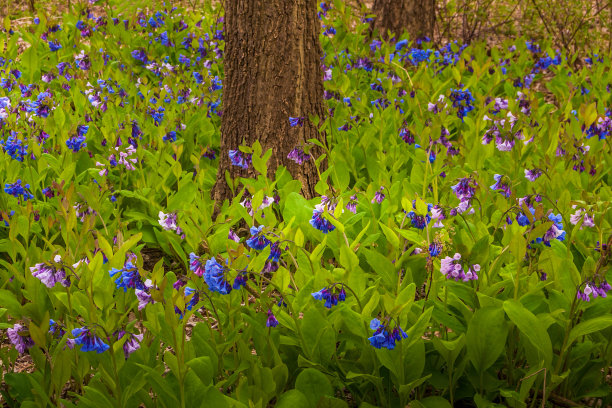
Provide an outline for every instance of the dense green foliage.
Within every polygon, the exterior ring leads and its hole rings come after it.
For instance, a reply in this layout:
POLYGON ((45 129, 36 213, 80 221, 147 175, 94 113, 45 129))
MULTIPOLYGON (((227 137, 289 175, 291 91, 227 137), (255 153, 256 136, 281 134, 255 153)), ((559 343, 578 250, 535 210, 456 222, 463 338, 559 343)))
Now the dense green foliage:
MULTIPOLYGON (((259 177, 232 181, 238 198, 216 209, 210 197, 217 171, 223 73, 223 27, 218 10, 204 9, 200 15, 173 8, 108 17, 65 14, 60 29, 45 21, 5 32, 0 87, 0 175, 4 189, 0 194, 0 327, 7 340, 0 351, 3 373, 2 395, 8 406, 205 406, 310 407, 381 406, 446 407, 456 403, 521 407, 538 403, 538 392, 577 401, 598 398, 604 406, 612 403, 608 376, 612 360, 612 300, 609 296, 611 246, 610 179, 611 85, 610 56, 595 50, 587 55, 566 55, 522 38, 489 50, 484 43, 465 46, 456 43, 434 50, 426 43, 371 41, 367 22, 338 1, 322 10, 327 118, 312 118, 324 135, 324 156, 315 158, 320 171, 317 199, 305 200, 298 184, 283 167, 266 179, 268 155, 258 144, 240 147, 235 163, 253 166, 259 177), (31 361, 31 373, 16 369, 25 361, 31 361), (30 46, 19 54, 20 39, 30 46)), ((311 146, 296 146, 296 156, 304 158, 311 146)))

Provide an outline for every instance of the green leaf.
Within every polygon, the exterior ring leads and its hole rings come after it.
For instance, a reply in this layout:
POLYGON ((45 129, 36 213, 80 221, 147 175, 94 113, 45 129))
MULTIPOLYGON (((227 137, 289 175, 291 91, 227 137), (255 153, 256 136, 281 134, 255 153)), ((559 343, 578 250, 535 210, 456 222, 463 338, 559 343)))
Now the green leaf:
POLYGON ((550 338, 548 334, 537 317, 523 306, 520 302, 511 299, 504 302, 503 307, 510 320, 517 326, 520 331, 539 352, 539 359, 544 362, 546 367, 550 367, 552 362, 552 346, 550 338))
POLYGON ((287 391, 280 396, 276 405, 276 408, 310 408, 311 404, 305 395, 297 389, 287 391))
POLYGON ((298 376, 295 384, 295 388, 303 393, 309 400, 311 407, 316 407, 319 400, 323 395, 331 396, 333 392, 332 387, 326 375, 313 368, 305 368, 298 376))
POLYGON ((598 317, 582 322, 578 324, 572 329, 568 338, 567 346, 569 347, 574 341, 580 337, 605 329, 612 325, 612 315, 607 315, 598 317))
POLYGON ((364 254, 368 263, 372 268, 373 272, 377 275, 382 277, 388 289, 392 290, 396 289, 398 276, 395 272, 395 268, 391 261, 381 254, 375 251, 363 248, 361 250, 364 254))
POLYGON ((193 359, 187 362, 187 366, 189 366, 196 374, 200 379, 204 385, 208 385, 212 384, 213 377, 214 371, 210 357, 206 356, 201 356, 193 359))
POLYGON ((505 346, 508 329, 503 310, 497 307, 485 307, 476 311, 469 323, 466 335, 467 351, 468 357, 476 369, 480 372, 484 371, 490 367, 498 358, 505 348, 505 346))

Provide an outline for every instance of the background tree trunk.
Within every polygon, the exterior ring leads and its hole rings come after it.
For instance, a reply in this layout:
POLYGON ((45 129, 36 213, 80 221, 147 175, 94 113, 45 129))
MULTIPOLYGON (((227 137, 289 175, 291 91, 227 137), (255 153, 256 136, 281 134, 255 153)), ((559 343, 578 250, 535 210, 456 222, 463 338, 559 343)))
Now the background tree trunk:
POLYGON ((409 33, 411 40, 415 40, 426 36, 433 39, 435 16, 435 0, 374 0, 372 8, 372 12, 376 17, 373 23, 373 28, 379 31, 380 35, 386 38, 388 30, 394 34, 397 40, 405 30, 409 33))
POLYGON ((225 180, 225 170, 229 171, 232 178, 254 176, 254 169, 245 170, 230 164, 229 151, 237 149, 241 145, 251 145, 258 139, 264 152, 271 147, 273 153, 268 165, 270 176, 280 164, 286 166, 294 178, 302 182, 302 193, 308 198, 315 195, 314 187, 318 179, 313 159, 300 166, 286 157, 293 148, 311 138, 319 138, 318 130, 308 122, 308 115, 316 115, 323 119, 323 88, 319 37, 321 26, 316 14, 317 8, 316 0, 225 0, 225 35, 226 41, 224 67, 225 71, 223 98, 220 163, 213 197, 219 203, 232 194, 225 180), (289 117, 306 117, 303 127, 289 127, 289 117))

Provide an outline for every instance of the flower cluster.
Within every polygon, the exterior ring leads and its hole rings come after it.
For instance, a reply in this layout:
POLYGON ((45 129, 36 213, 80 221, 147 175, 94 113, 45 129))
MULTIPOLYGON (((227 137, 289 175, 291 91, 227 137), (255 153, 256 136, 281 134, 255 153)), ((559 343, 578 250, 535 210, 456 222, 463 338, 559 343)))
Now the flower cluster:
POLYGON ((472 104, 475 100, 471 93, 471 91, 467 89, 464 90, 460 89, 451 89, 451 93, 449 98, 453 103, 453 107, 457 109, 457 116, 462 119, 466 116, 468 112, 472 111, 475 108, 472 104))
POLYGON ((210 290, 213 292, 217 292, 221 294, 230 294, 232 287, 227 280, 225 275, 226 269, 224 266, 217 262, 214 257, 206 261, 205 265, 203 267, 201 258, 192 252, 190 255, 190 269, 198 276, 203 277, 210 290))
POLYGON ((110 277, 114 277, 116 275, 120 275, 116 278, 115 282, 117 289, 123 288, 126 293, 128 288, 133 289, 137 289, 143 291, 148 290, 140 275, 138 268, 131 263, 133 262, 127 261, 122 269, 112 268, 109 272, 110 277))
POLYGON ((341 285, 339 290, 337 289, 338 285, 332 285, 332 286, 324 288, 317 292, 312 293, 313 298, 316 300, 324 300, 325 302, 324 306, 328 308, 337 305, 339 301, 345 301, 346 297, 346 292, 343 285, 341 285))
POLYGON ((460 262, 461 258, 461 254, 455 253, 452 258, 448 256, 441 260, 441 265, 440 272, 445 275, 447 279, 453 279, 457 281, 463 280, 461 281, 467 282, 471 280, 478 280, 478 274, 477 274, 480 270, 480 264, 474 264, 469 266, 466 271, 460 262))
POLYGON ((576 210, 575 213, 570 216, 570 223, 573 225, 577 225, 582 219, 582 223, 580 229, 584 227, 595 227, 594 218, 590 215, 589 215, 587 211, 580 208, 576 209, 576 204, 571 207, 576 210))
POLYGON ((252 161, 252 154, 246 154, 238 150, 230 150, 229 155, 230 161, 232 165, 240 167, 244 169, 248 169, 252 161))
POLYGON ((398 326, 392 329, 387 325, 383 324, 379 319, 375 318, 370 322, 370 328, 376 332, 368 339, 371 345, 378 349, 385 348, 392 350, 395 348, 396 341, 400 341, 404 338, 408 337, 407 333, 405 332, 398 326))
POLYGON ((20 324, 16 324, 11 328, 7 329, 7 335, 10 341, 15 347, 19 353, 23 354, 30 348, 34 346, 34 342, 29 335, 29 331, 25 327, 20 324))
POLYGON ((158 215, 159 219, 159 223, 164 230, 171 231, 175 231, 177 235, 180 235, 184 240, 185 236, 183 231, 178 225, 178 216, 176 212, 168 213, 167 214, 159 211, 158 215))
POLYGON ((499 191, 504 197, 508 198, 510 197, 512 193, 510 185, 504 180, 504 176, 499 174, 495 174, 494 177, 495 183, 489 187, 495 191, 499 191))
POLYGON ((22 197, 24 201, 26 201, 35 197, 29 192, 30 184, 22 185, 22 180, 18 180, 13 183, 6 183, 5 186, 4 191, 10 195, 16 197, 20 202, 22 197))
POLYGON ((70 286, 70 278, 68 277, 60 255, 56 255, 53 260, 53 262, 45 263, 39 263, 32 267, 29 268, 33 276, 40 280, 43 284, 49 288, 53 288, 57 282, 66 287, 70 286))
POLYGON ((324 233, 327 233, 334 230, 335 226, 327 219, 323 215, 326 211, 327 205, 323 203, 316 205, 313 211, 313 215, 311 221, 310 219, 310 224, 315 228, 319 230, 324 233))
POLYGON ((90 351, 95 351, 100 354, 109 349, 109 345, 103 342, 101 338, 96 335, 95 331, 92 332, 89 328, 85 327, 73 329, 71 333, 75 337, 73 342, 77 345, 81 345, 81 351, 85 352, 90 351))
POLYGON ((594 281, 587 282, 583 290, 577 290, 577 298, 587 302, 591 300, 590 295, 594 299, 598 297, 607 297, 607 292, 611 290, 612 286, 605 280, 602 280, 598 286, 594 281))

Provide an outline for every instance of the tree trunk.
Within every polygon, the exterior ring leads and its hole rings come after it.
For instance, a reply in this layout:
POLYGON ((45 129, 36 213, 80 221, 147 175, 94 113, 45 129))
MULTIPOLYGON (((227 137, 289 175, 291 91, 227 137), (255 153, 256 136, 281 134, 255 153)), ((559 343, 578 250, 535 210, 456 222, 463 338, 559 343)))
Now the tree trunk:
POLYGON ((230 164, 229 151, 238 149, 241 144, 250 146, 258 139, 264 151, 271 148, 273 153, 268 163, 268 176, 272 176, 279 165, 285 166, 296 180, 301 181, 303 194, 309 199, 315 195, 314 187, 318 179, 314 158, 300 165, 286 157, 295 147, 313 138, 319 139, 319 132, 308 120, 309 114, 323 118, 323 88, 319 37, 321 26, 316 14, 317 10, 316 0, 225 0, 225 45, 223 104, 220 162, 213 197, 218 204, 233 194, 225 180, 226 169, 233 178, 255 176, 255 171, 251 166, 246 170, 230 164), (305 117, 303 126, 290 127, 289 117, 305 117))
POLYGON ((404 31, 408 32, 411 40, 426 37, 432 38, 434 33, 435 13, 435 0, 375 0, 372 9, 372 13, 376 15, 373 25, 374 29, 379 31, 380 35, 386 38, 389 30, 397 41, 404 31))

